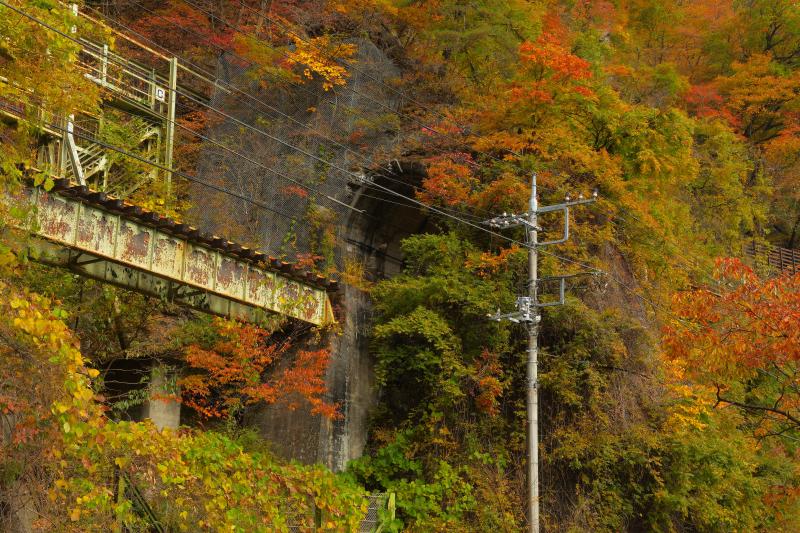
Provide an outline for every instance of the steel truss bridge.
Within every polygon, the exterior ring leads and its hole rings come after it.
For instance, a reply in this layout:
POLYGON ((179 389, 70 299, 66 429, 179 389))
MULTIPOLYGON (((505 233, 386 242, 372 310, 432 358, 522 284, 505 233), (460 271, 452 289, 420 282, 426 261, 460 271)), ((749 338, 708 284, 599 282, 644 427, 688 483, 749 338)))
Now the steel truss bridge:
MULTIPOLYGON (((49 116, 46 110, 36 109, 45 126, 46 142, 39 147, 38 164, 57 173, 52 179, 55 186, 48 191, 31 183, 32 169, 23 190, 9 199, 18 205, 34 207, 23 227, 34 235, 34 259, 65 268, 84 276, 223 316, 258 323, 267 315, 278 314, 319 326, 335 321, 328 293, 336 288, 336 282, 278 259, 149 211, 124 200, 125 196, 155 180, 171 181, 175 110, 178 92, 193 92, 177 84, 179 66, 177 59, 159 56, 168 62, 169 77, 157 74, 154 70, 112 53, 107 46, 80 39, 82 49, 75 64, 85 78, 100 86, 106 94, 103 105, 140 117, 144 129, 140 132, 140 152, 154 167, 136 176, 117 176, 105 146, 73 134, 74 123, 82 118, 49 116), (116 196, 107 193, 116 181, 132 184, 124 190, 118 186, 116 196)), ((7 121, 25 121, 30 115, 23 104, 0 99, 0 113, 7 121)), ((83 117, 83 121, 100 117, 83 117)))
POLYGON ((327 292, 336 288, 336 282, 288 263, 217 236, 200 233, 197 229, 82 185, 76 185, 64 178, 57 178, 50 192, 39 186, 25 186, 13 199, 17 205, 30 205, 33 209, 24 227, 37 237, 33 244, 34 258, 44 263, 64 267, 84 276, 186 305, 205 312, 252 322, 260 322, 268 313, 276 313, 316 325, 328 324, 334 320, 327 292))

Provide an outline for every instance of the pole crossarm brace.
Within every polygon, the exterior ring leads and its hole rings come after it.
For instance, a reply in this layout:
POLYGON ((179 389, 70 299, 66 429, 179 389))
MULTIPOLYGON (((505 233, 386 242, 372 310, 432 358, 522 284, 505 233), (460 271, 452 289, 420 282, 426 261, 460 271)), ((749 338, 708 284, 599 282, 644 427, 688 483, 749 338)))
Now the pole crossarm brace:
MULTIPOLYGON (((569 240, 569 207, 581 205, 595 202, 598 194, 596 189, 590 198, 585 198, 581 194, 577 200, 571 200, 568 195, 564 203, 537 208, 534 213, 538 216, 542 214, 561 211, 564 216, 563 234, 561 238, 554 240, 534 243, 537 247, 564 243, 569 240)), ((499 229, 505 229, 523 226, 534 231, 542 231, 542 228, 532 221, 533 219, 530 212, 519 214, 509 214, 504 212, 501 216, 495 217, 484 222, 487 225, 499 229)), ((526 244, 530 246, 534 244, 530 242, 526 244)))
POLYGON ((526 297, 518 297, 516 302, 517 310, 516 312, 501 314, 499 308, 494 315, 487 315, 490 320, 501 322, 499 321, 507 320, 516 323, 528 323, 539 322, 541 318, 538 313, 533 312, 535 306, 530 297, 524 296, 526 297))

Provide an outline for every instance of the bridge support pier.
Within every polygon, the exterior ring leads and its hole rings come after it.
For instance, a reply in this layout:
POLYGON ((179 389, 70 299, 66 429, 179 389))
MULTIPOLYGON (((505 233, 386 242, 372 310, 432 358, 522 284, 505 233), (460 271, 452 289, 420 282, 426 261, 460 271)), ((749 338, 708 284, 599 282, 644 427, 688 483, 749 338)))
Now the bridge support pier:
POLYGON ((144 417, 150 419, 159 430, 164 428, 177 429, 180 424, 180 415, 181 407, 179 395, 180 390, 177 384, 174 369, 162 364, 157 364, 152 367, 150 374, 149 398, 144 407, 144 417))

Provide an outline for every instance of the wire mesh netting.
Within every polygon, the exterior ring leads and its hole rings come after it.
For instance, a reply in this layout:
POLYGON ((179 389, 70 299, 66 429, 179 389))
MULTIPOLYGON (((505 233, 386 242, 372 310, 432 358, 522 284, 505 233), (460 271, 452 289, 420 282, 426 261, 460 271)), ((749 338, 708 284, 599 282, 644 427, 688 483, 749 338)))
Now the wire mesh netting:
POLYGON ((386 494, 373 494, 368 496, 368 506, 366 514, 360 525, 359 533, 370 533, 376 531, 381 522, 380 510, 385 507, 386 501, 386 494))
POLYGON ((370 42, 358 42, 357 70, 352 70, 346 86, 326 91, 318 81, 262 89, 248 67, 226 55, 220 56, 217 73, 224 86, 234 85, 241 91, 217 89, 212 95, 210 104, 225 114, 209 112, 209 123, 204 133, 208 139, 201 144, 197 172, 203 179, 265 205, 258 206, 249 201, 199 185, 191 186, 189 219, 204 231, 220 234, 294 260, 298 254, 315 254, 330 262, 336 262, 332 249, 325 250, 325 242, 346 214, 353 187, 363 183, 363 170, 386 162, 399 137, 399 121, 390 89, 382 81, 397 76, 396 66, 370 42))

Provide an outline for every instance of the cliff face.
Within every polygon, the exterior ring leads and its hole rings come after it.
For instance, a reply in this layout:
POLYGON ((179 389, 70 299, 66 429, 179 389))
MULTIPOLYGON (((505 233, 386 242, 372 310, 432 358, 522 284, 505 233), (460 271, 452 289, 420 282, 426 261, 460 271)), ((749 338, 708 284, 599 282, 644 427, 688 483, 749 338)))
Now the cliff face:
MULTIPOLYGON (((329 92, 311 84, 262 90, 248 78, 248 71, 221 56, 217 74, 222 79, 258 96, 258 100, 218 90, 212 103, 230 116, 212 122, 207 135, 211 139, 202 146, 197 170, 203 179, 256 201, 249 203, 195 184, 191 190, 192 222, 203 230, 224 235, 261 248, 272 255, 298 259, 316 256, 317 267, 342 272, 351 266, 363 272, 365 284, 399 273, 402 263, 399 242, 405 237, 426 228, 427 218, 406 201, 397 199, 388 189, 412 196, 425 171, 419 163, 398 160, 397 147, 402 132, 393 112, 398 105, 383 83, 399 73, 393 62, 369 42, 358 42, 358 70, 351 73, 347 86, 329 92), (334 232, 337 244, 326 247, 325 232, 334 232), (230 151, 247 153, 252 162, 244 162, 230 151)), ((344 282, 335 298, 339 327, 323 340, 333 351, 328 373, 329 401, 339 403, 342 418, 333 421, 277 405, 250 412, 246 417, 282 456, 309 463, 320 462, 338 470, 363 453, 370 412, 377 399, 368 340, 372 311, 368 294, 363 289, 344 282)))
MULTIPOLYGON (((424 230, 428 225, 428 218, 412 206, 381 203, 369 195, 356 193, 351 204, 364 214, 352 210, 338 228, 341 243, 336 254, 348 263, 363 266, 363 278, 360 282, 344 283, 335 298, 339 327, 326 338, 333 353, 327 376, 329 400, 339 404, 342 418, 332 421, 300 411, 290 411, 281 405, 270 406, 249 415, 248 420, 281 456, 311 463, 320 462, 335 470, 343 470, 349 460, 361 457, 366 441, 371 411, 378 399, 370 350, 369 340, 373 311, 369 295, 363 288, 373 281, 392 276, 400 271, 402 260, 399 244, 403 238, 424 230)), ((409 187, 420 180, 422 169, 417 163, 394 163, 395 173, 390 176, 395 186, 399 180, 409 183, 409 187)))

